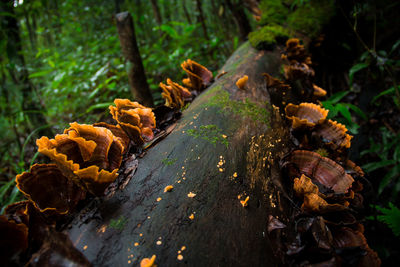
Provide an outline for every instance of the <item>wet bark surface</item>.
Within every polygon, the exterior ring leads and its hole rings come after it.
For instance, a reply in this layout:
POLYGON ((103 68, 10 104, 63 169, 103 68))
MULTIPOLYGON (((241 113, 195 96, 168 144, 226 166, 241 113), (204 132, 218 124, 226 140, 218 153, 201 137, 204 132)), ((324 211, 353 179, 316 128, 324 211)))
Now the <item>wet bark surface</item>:
MULTIPOLYGON (((78 215, 64 230, 69 236, 74 244, 94 266, 124 266, 137 265, 142 258, 156 256, 156 265, 164 266, 274 266, 282 262, 279 247, 280 241, 268 234, 268 216, 272 215, 288 225, 288 214, 292 214, 290 205, 281 186, 278 158, 287 152, 288 136, 283 123, 271 107, 268 94, 262 73, 266 72, 276 76, 280 68, 280 56, 278 52, 256 51, 246 43, 232 55, 220 72, 228 72, 214 82, 212 86, 195 99, 179 120, 174 129, 165 139, 149 149, 139 161, 137 170, 130 178, 121 174, 118 179, 131 179, 126 187, 105 198, 95 201, 78 215), (249 80, 243 91, 237 88, 235 82, 245 74, 249 76, 249 80), (239 201, 249 196, 248 207, 243 207, 239 201), (173 185, 173 191, 164 193, 166 185, 173 185), (195 193, 195 197, 187 197, 190 192, 195 193), (183 256, 179 261, 178 254, 183 256)), ((125 162, 125 167, 135 162, 133 157, 125 162)))

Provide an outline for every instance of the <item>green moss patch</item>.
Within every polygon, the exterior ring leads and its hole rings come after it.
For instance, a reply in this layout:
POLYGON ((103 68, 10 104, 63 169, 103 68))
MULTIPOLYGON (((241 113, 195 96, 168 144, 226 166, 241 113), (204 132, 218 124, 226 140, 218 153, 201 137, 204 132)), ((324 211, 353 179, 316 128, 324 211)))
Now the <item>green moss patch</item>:
POLYGON ((198 128, 200 129, 191 129, 187 130, 187 134, 196 138, 200 138, 209 142, 215 146, 217 145, 215 144, 222 144, 228 147, 229 143, 226 136, 222 134, 222 130, 217 126, 212 124, 208 125, 203 125, 198 128))
POLYGON ((261 122, 262 123, 268 124, 269 120, 269 113, 266 108, 261 107, 254 102, 247 98, 243 102, 239 101, 231 100, 228 92, 220 88, 212 91, 216 94, 209 98, 209 102, 204 105, 210 107, 219 107, 220 111, 228 114, 231 113, 242 117, 246 117, 250 118, 253 122, 257 123, 261 122))
POLYGON ((328 0, 323 1, 319 0, 306 0, 302 1, 294 0, 261 0, 260 7, 262 14, 259 24, 265 27, 249 34, 249 39, 252 46, 258 49, 271 49, 277 42, 276 37, 281 37, 274 32, 274 30, 279 33, 284 33, 293 35, 297 32, 305 35, 311 38, 316 37, 321 31, 323 26, 329 22, 330 18, 334 15, 335 11, 334 0, 328 0), (278 24, 280 26, 276 28, 278 24))
POLYGON ((251 32, 248 36, 250 44, 257 49, 262 50, 272 50, 276 44, 284 44, 290 35, 290 31, 279 25, 267 25, 255 31, 251 32))

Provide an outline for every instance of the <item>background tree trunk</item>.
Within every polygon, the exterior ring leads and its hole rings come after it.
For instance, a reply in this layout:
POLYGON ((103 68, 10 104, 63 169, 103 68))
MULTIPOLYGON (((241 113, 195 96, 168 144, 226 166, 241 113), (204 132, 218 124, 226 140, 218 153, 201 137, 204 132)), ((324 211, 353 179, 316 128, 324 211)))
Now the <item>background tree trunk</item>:
POLYGON ((202 7, 201 2, 200 0, 196 0, 196 5, 198 13, 197 20, 201 24, 203 31, 204 37, 208 40, 210 39, 208 34, 207 31, 207 27, 205 22, 205 18, 204 16, 202 7))
POLYGON ((158 6, 157 0, 150 0, 151 4, 155 18, 158 25, 159 26, 163 25, 162 24, 162 19, 159 7, 158 6))
POLYGON ((128 12, 123 12, 116 15, 117 28, 123 54, 127 62, 128 77, 131 90, 135 100, 146 106, 153 106, 153 99, 146 78, 143 65, 137 44, 136 39, 134 26, 133 22, 132 17, 128 12))
POLYGON ((242 2, 240 0, 238 3, 232 4, 231 0, 225 0, 225 1, 233 16, 233 18, 239 30, 239 36, 241 41, 245 41, 247 39, 247 35, 251 32, 251 27, 243 8, 242 2))
POLYGON ((157 255, 156 264, 161 266, 274 266, 279 264, 280 259, 277 241, 268 232, 268 215, 276 216, 284 223, 289 222, 287 216, 292 213, 280 181, 280 170, 277 158, 287 152, 287 132, 279 116, 275 118, 269 103, 269 96, 262 73, 267 72, 277 76, 280 68, 280 54, 276 52, 256 51, 246 43, 231 56, 222 69, 227 72, 191 104, 173 130, 165 139, 150 149, 140 158, 136 174, 131 170, 136 160, 128 157, 120 171, 120 182, 131 179, 125 188, 89 205, 90 209, 84 210, 65 228, 75 246, 96 266, 118 266, 137 265, 142 258, 157 255), (244 90, 238 89, 235 82, 245 74, 250 78, 244 90), (244 199, 250 196, 248 208, 242 207, 237 195, 244 199), (163 193, 166 185, 174 185, 172 192, 163 193), (204 132, 197 138, 193 137, 199 130, 204 132), (193 198, 187 197, 190 192, 196 194, 193 198), (179 254, 183 255, 183 260, 176 259, 179 254), (215 129, 210 133, 205 129, 215 129), (192 213, 195 219, 188 218, 192 213))

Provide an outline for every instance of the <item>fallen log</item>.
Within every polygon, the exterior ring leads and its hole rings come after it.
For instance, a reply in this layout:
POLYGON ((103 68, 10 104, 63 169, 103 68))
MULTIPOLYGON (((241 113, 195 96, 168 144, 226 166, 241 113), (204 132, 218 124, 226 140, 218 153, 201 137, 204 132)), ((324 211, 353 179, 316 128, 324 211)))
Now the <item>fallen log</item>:
POLYGON ((64 229, 77 249, 81 251, 94 266, 125 266, 140 263, 141 259, 156 255, 156 263, 160 266, 261 266, 281 264, 283 259, 278 240, 268 233, 269 214, 287 225, 293 210, 283 188, 277 159, 283 156, 288 150, 288 130, 271 105, 264 78, 261 74, 265 72, 275 75, 279 73, 281 61, 279 51, 257 51, 245 42, 228 60, 221 70, 221 76, 191 104, 166 138, 143 153, 139 160, 129 154, 121 170, 119 180, 129 181, 123 190, 119 190, 103 199, 97 199, 86 208, 64 229), (244 75, 248 75, 248 81, 240 90, 235 84, 244 75), (167 185, 174 186, 171 192, 163 192, 167 185))

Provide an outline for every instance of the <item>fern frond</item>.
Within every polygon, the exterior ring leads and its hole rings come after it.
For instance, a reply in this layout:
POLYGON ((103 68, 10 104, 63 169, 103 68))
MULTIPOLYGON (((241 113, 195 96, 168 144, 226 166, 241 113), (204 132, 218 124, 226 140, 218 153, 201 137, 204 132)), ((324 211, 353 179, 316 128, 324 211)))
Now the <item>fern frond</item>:
POLYGON ((393 204, 389 202, 389 208, 385 208, 377 206, 376 205, 377 210, 381 212, 384 215, 378 215, 377 218, 379 221, 384 223, 388 225, 396 236, 400 236, 400 209, 393 204))

